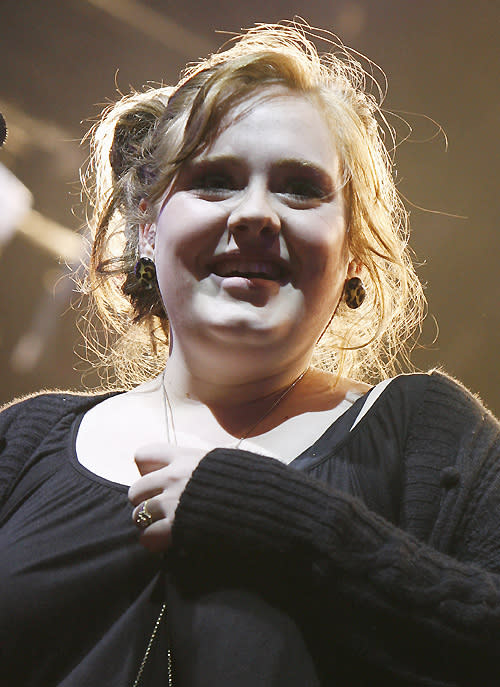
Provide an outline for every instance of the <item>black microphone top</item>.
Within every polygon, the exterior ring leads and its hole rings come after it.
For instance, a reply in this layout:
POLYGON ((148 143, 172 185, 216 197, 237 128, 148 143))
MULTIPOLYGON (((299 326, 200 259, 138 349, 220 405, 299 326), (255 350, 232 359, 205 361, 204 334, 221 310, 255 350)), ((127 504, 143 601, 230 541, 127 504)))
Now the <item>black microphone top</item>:
POLYGON ((0 147, 2 146, 5 141, 7 137, 7 128, 4 116, 0 113, 0 147))

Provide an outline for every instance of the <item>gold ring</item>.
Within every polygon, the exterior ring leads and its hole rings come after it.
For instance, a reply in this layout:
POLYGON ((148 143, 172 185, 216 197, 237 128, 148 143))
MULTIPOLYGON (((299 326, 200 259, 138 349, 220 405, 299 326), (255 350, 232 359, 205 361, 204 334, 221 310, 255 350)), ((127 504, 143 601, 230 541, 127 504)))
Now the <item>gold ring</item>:
POLYGON ((153 517, 147 506, 149 500, 146 500, 141 504, 140 508, 135 517, 135 523, 140 529, 144 529, 153 523, 153 517))

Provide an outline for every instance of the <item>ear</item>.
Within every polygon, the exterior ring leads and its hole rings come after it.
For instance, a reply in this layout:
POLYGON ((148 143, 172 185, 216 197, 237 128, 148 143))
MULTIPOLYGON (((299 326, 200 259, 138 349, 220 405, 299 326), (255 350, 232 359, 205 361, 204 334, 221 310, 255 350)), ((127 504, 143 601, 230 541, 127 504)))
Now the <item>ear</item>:
MULTIPOLYGON (((156 234, 156 225, 153 223, 144 223, 139 225, 138 244, 140 257, 147 257, 154 260, 154 254, 156 234)), ((146 199, 142 199, 139 205, 140 209, 144 212, 147 207, 146 199)))

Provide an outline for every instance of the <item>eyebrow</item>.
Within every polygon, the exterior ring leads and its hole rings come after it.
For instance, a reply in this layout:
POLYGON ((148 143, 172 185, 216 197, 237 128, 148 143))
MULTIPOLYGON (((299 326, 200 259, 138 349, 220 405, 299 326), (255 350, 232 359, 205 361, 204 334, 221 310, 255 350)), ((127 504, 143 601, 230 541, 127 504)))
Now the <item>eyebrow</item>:
POLYGON ((322 166, 308 160, 299 158, 284 158, 276 161, 275 165, 279 168, 294 167, 299 167, 300 170, 305 170, 318 178, 331 181, 333 185, 334 180, 329 171, 322 166))
MULTIPOLYGON (((331 174, 324 167, 309 160, 301 158, 281 158, 273 162, 272 166, 276 168, 298 168, 306 171, 318 179, 329 182, 333 188, 335 181, 331 174)), ((195 168, 199 166, 209 165, 228 164, 237 167, 245 166, 245 161, 238 157, 231 155, 218 155, 214 156, 208 155, 205 157, 199 157, 192 160, 187 164, 188 169, 191 166, 195 168)))

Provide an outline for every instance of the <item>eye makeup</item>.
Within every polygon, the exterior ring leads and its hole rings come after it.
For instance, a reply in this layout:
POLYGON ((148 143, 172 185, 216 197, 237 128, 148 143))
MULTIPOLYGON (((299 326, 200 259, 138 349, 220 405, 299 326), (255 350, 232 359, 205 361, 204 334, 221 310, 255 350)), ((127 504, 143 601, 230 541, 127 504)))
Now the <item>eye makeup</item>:
MULTIPOLYGON (((293 159, 280 159, 273 162, 266 173, 267 177, 266 183, 270 192, 290 200, 291 204, 315 204, 331 200, 335 193, 335 183, 331 176, 324 168, 307 160, 293 159)), ((176 185, 178 190, 192 191, 203 197, 218 199, 224 199, 236 192, 244 189, 249 182, 249 171, 246 162, 236 157, 230 156, 211 157, 207 156, 192 161, 182 170, 176 185)))

